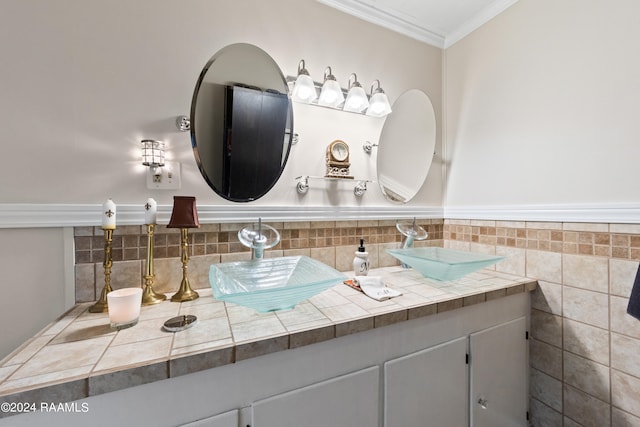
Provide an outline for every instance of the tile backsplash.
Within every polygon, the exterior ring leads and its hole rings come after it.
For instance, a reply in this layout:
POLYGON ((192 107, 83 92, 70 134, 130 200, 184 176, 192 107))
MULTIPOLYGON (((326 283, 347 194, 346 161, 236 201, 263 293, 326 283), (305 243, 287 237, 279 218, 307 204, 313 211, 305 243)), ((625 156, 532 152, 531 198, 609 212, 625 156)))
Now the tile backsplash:
MULTIPOLYGON (((352 261, 360 239, 364 237, 372 268, 396 265, 397 260, 384 252, 388 248, 397 248, 402 240, 393 220, 368 220, 364 221, 329 221, 268 223, 281 233, 281 241, 275 248, 265 251, 265 256, 307 255, 341 271, 351 270, 352 261)), ((224 223, 220 224, 203 224, 199 229, 189 229, 189 279, 194 289, 209 287, 208 276, 209 264, 250 259, 250 250, 238 242, 237 232, 247 224, 224 223)), ((76 227, 74 231, 76 268, 76 302, 94 301, 104 285, 104 237, 101 227, 76 227)), ((114 289, 142 285, 147 242, 146 226, 123 226, 115 229, 112 246, 112 256, 113 262, 111 284, 114 289)), ((180 245, 180 230, 160 225, 154 228, 154 270, 156 277, 154 288, 161 292, 177 291, 181 278, 180 245)), ((443 226, 444 221, 440 219, 426 219, 416 221, 430 233, 427 240, 415 244, 442 246, 443 226)))

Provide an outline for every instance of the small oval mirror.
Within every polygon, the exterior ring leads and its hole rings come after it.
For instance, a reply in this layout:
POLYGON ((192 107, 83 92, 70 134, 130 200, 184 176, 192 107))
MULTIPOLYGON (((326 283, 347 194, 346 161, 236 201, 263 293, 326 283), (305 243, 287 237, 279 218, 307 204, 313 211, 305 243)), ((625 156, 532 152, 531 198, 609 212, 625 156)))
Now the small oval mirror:
POLYGON ((255 200, 263 196, 274 186, 281 174, 288 158, 292 137, 293 115, 285 77, 273 59, 257 46, 241 43, 227 46, 216 53, 205 66, 200 75, 195 88, 191 108, 191 131, 192 145, 197 164, 204 179, 217 194, 231 201, 242 202, 255 200))
POLYGON ((386 118, 380 137, 377 158, 377 179, 383 193, 388 200, 401 203, 406 203, 414 197, 423 185, 431 165, 435 148, 436 138, 436 126, 435 113, 429 97, 422 91, 412 88, 400 96, 394 103, 392 108, 393 112, 386 118))

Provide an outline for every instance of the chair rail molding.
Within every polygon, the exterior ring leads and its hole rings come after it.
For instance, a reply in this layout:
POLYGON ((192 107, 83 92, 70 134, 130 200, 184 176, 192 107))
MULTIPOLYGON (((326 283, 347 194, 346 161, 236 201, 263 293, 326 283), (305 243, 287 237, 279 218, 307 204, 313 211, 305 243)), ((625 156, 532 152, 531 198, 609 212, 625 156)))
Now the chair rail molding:
MULTIPOLYGON (((512 221, 571 222, 612 223, 640 224, 640 203, 604 203, 602 204, 563 204, 467 206, 410 206, 406 205, 390 206, 296 206, 232 205, 197 205, 199 217, 201 223, 232 223, 253 221, 260 216, 264 221, 284 222, 289 221, 390 220, 410 218, 499 220, 512 221)), ((0 228, 70 227, 75 226, 101 226, 101 204, 0 204, 0 228)), ((118 204, 117 225, 142 225, 144 221, 144 211, 139 204, 118 204)), ((158 224, 167 224, 172 210, 172 205, 158 205, 158 224)))
POLYGON ((462 206, 444 206, 444 219, 466 219, 489 220, 521 221, 558 222, 607 223, 640 223, 640 203, 600 203, 598 204, 551 204, 521 205, 498 205, 482 206, 478 205, 462 206))
MULTIPOLYGON (((222 206, 197 204, 199 220, 202 223, 233 223, 254 221, 259 217, 266 221, 282 222, 289 221, 376 220, 388 219, 392 220, 417 217, 443 219, 443 208, 439 206, 333 206, 272 206, 239 204, 222 206)), ((24 228, 86 226, 100 226, 102 204, 0 204, 0 228, 24 228)), ((117 225, 144 225, 144 210, 141 204, 117 204, 117 225)), ((171 215, 172 205, 158 204, 158 224, 167 224, 171 215)))

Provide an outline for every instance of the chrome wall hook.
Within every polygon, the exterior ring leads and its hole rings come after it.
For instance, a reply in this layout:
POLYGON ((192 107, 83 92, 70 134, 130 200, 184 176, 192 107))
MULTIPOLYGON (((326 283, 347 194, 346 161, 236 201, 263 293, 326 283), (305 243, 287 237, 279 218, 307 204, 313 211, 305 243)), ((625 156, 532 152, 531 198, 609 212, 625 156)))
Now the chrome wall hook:
POLYGON ((306 194, 309 188, 309 177, 307 176, 302 176, 297 178, 295 178, 299 180, 296 187, 297 191, 300 194, 306 194))
POLYGON ((354 195, 358 197, 360 197, 364 195, 367 190, 367 181, 359 181, 355 187, 354 188, 354 195))
POLYGON ((367 154, 371 154, 372 151, 374 147, 378 147, 379 144, 377 143, 372 143, 369 141, 365 141, 365 142, 363 145, 363 149, 367 154))
POLYGON ((189 131, 190 129, 190 118, 184 115, 183 115, 176 117, 176 125, 177 129, 183 132, 189 131))

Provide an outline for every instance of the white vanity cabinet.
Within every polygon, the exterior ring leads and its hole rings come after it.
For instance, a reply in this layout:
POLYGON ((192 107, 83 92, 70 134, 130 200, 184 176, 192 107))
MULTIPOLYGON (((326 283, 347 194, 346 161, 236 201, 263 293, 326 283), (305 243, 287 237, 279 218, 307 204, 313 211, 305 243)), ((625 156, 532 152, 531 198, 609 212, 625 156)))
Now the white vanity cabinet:
POLYGON ((303 426, 308 427, 347 426, 377 426, 379 422, 379 367, 376 366, 277 395, 253 403, 252 407, 253 417, 252 427, 296 427, 303 426))
POLYGON ((210 417, 186 424, 181 425, 180 427, 238 427, 239 423, 239 410, 234 410, 225 413, 210 417))
POLYGON ((502 427, 527 426, 527 379, 528 371, 526 317, 522 317, 389 361, 384 364, 384 427, 441 426, 502 427))
POLYGON ((470 427, 514 427, 527 425, 527 402, 528 352, 526 318, 522 317, 506 323, 471 334, 469 338, 470 360, 470 427))
POLYGON ((468 400, 467 378, 468 372, 466 361, 467 337, 462 337, 412 354, 389 361, 384 364, 384 427, 463 426, 468 425, 466 409, 468 400))

